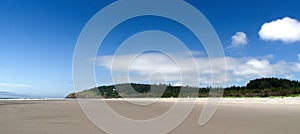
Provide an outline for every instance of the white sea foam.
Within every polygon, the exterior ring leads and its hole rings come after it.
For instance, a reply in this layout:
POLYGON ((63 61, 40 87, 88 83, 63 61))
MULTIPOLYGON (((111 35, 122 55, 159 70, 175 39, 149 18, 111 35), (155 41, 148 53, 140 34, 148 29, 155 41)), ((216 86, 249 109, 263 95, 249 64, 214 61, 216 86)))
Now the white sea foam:
MULTIPOLYGON (((222 104, 231 103, 236 103, 255 104, 300 104, 300 97, 275 97, 273 98, 222 98, 220 99, 222 104)), ((110 99, 90 99, 88 100, 93 100, 98 101, 96 100, 115 101, 122 101, 141 102, 157 102, 176 103, 176 102, 183 103, 193 103, 195 100, 197 104, 198 103, 204 103, 214 101, 218 101, 218 98, 125 98, 127 99, 119 98, 114 98, 110 99)), ((70 99, 60 98, 21 98, 19 99, 0 99, 1 100, 16 100, 20 101, 24 100, 70 100, 70 99)), ((71 100, 75 100, 73 99, 71 99, 71 100)))
MULTIPOLYGON (((275 97, 273 98, 221 98, 221 103, 243 103, 248 104, 246 103, 253 104, 300 104, 300 97, 275 97)), ((134 101, 132 102, 148 101, 155 102, 153 101, 164 102, 168 102, 172 103, 179 102, 187 102, 187 103, 196 101, 198 103, 204 103, 212 101, 218 101, 218 98, 158 98, 160 99, 154 98, 127 98, 125 99, 120 98, 116 99, 105 99, 103 100, 110 101, 134 101)))

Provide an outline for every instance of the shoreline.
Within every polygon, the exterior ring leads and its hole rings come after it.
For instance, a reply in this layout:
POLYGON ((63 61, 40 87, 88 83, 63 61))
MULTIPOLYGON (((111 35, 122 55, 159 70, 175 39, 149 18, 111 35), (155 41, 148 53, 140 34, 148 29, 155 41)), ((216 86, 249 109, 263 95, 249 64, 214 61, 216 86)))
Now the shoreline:
MULTIPOLYGON (((283 98, 221 98, 220 104, 232 103, 245 104, 300 104, 300 97, 285 97, 283 98)), ((125 99, 119 98, 117 99, 102 99, 100 100, 108 101, 149 101, 156 102, 154 101, 163 102, 168 102, 173 103, 178 101, 179 102, 192 102, 196 101, 196 103, 197 103, 215 102, 218 101, 218 98, 158 98, 160 99, 154 98, 127 98, 125 99)), ((100 99, 92 99, 94 100, 98 100, 100 99)))
MULTIPOLYGON (((173 103, 178 101, 179 102, 192 102, 196 101, 196 103, 205 103, 210 101, 215 102, 219 100, 219 98, 111 98, 105 99, 91 98, 85 99, 87 98, 76 98, 72 99, 66 98, 51 98, 31 99, 25 99, 21 98, 23 99, 0 99, 0 101, 64 101, 73 100, 77 101, 84 100, 95 100, 114 101, 146 101, 157 102, 155 101, 162 102, 169 102, 173 103)), ((225 97, 221 98, 220 104, 223 103, 231 103, 250 104, 300 104, 300 97, 266 97, 268 98, 246 97, 237 98, 231 97, 225 97)))

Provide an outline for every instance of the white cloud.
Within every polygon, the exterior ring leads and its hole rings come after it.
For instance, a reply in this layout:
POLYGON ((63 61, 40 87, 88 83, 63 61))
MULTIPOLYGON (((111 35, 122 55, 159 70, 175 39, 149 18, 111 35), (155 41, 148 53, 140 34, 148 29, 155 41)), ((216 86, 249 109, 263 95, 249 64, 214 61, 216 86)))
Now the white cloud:
POLYGON ((299 63, 295 63, 294 71, 295 70, 296 71, 300 71, 300 54, 298 54, 298 57, 299 63))
MULTIPOLYGON (((118 75, 118 79, 122 79, 126 83, 128 73, 127 72, 128 68, 130 73, 135 75, 130 76, 130 80, 133 82, 140 82, 149 81, 150 76, 152 82, 163 83, 171 83, 175 84, 181 83, 182 85, 186 85, 186 83, 182 83, 181 79, 189 81, 196 81, 189 76, 194 75, 198 71, 200 79, 196 80, 202 84, 207 85, 211 83, 212 73, 217 74, 226 73, 226 82, 246 82, 251 79, 262 77, 275 77, 273 76, 289 77, 295 73, 296 71, 300 71, 300 64, 297 62, 293 62, 280 61, 276 63, 270 63, 269 59, 274 56, 270 55, 259 57, 247 57, 243 58, 225 57, 226 64, 226 68, 222 65, 222 61, 225 58, 215 58, 199 57, 201 56, 194 57, 186 55, 170 54, 170 58, 165 55, 158 53, 149 53, 138 56, 140 57, 134 57, 134 55, 106 56, 101 56, 97 58, 97 65, 104 67, 110 70, 116 71, 118 75), (211 62, 218 66, 215 66, 214 70, 211 69, 211 62), (197 67, 193 66, 193 62, 195 59, 197 67), (151 75, 154 73, 159 73, 162 75, 151 75), (114 56, 114 64, 111 62, 114 56), (160 76, 164 76, 163 78, 160 76)), ((224 80, 221 74, 219 78, 218 75, 214 79, 214 84, 222 83, 224 80)))
POLYGON ((268 41, 281 41, 285 43, 290 43, 298 41, 300 41, 300 22, 297 20, 289 17, 285 17, 285 18, 276 20, 271 22, 267 22, 264 24, 262 26, 259 32, 259 35, 261 39, 268 41))
POLYGON ((296 65, 294 69, 296 71, 300 71, 300 63, 296 63, 296 65))
POLYGON ((29 87, 32 85, 23 84, 19 84, 5 83, 0 83, 0 87, 29 87))
POLYGON ((247 35, 243 32, 236 32, 235 35, 234 34, 231 38, 231 41, 232 39, 231 44, 228 48, 238 47, 239 46, 246 45, 248 42, 247 35))
MULTIPOLYGON (((197 65, 195 62, 194 67, 192 63, 194 59, 187 53, 175 53, 168 55, 169 56, 159 53, 147 53, 140 55, 133 55, 108 56, 103 56, 97 57, 96 61, 97 65, 105 67, 113 72, 114 80, 120 81, 127 82, 127 71, 131 72, 132 76, 130 78, 131 82, 137 81, 139 82, 144 81, 148 81, 151 79, 152 82, 163 83, 166 81, 173 81, 177 83, 180 82, 179 79, 181 79, 181 74, 184 73, 183 78, 185 79, 190 76, 196 75, 195 72, 197 68, 195 65, 197 65), (152 75, 158 73, 162 75, 152 75), (160 77, 164 75, 164 78, 160 77)), ((211 65, 206 65, 209 67, 211 65)))
POLYGON ((175 83, 174 86, 183 86, 183 84, 179 82, 180 83, 175 83))

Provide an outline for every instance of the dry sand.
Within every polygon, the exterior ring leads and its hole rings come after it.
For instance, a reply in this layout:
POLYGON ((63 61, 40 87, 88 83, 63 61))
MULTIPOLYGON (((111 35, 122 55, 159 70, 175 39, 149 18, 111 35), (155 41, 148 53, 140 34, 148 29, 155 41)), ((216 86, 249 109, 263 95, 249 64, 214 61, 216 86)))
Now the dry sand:
MULTIPOLYGON (((200 99, 190 114, 184 122, 170 133, 179 134, 185 133, 186 134, 259 134, 300 134, 300 98, 271 98, 273 99, 263 98, 232 99, 225 98, 212 119, 203 127, 198 126, 198 119, 206 99, 200 99)), ((0 100, 0 133, 3 134, 83 134, 100 134, 105 132, 100 130, 91 123, 82 111, 77 100, 0 100)), ((163 99, 159 102, 149 107, 141 106, 135 106, 121 100, 107 100, 108 104, 119 113, 130 118, 137 119, 142 119, 155 117, 167 111, 171 106, 175 99, 163 99)))

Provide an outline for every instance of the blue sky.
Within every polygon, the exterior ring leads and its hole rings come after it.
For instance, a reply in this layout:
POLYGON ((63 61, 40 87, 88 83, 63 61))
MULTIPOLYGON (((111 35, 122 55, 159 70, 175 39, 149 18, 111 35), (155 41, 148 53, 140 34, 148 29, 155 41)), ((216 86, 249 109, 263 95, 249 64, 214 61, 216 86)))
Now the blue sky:
MULTIPOLYGON (((0 52, 0 91, 7 92, 12 92, 29 96, 46 97, 63 97, 67 94, 74 91, 72 79, 72 62, 74 49, 79 36, 86 23, 101 9, 114 1, 108 0, 2 0, 0 3, 0 43, 1 47, 0 52)), ((243 85, 251 79, 261 77, 269 77, 274 76, 293 79, 300 80, 300 60, 298 56, 300 53, 300 13, 299 6, 300 2, 294 0, 278 1, 280 0, 266 1, 252 0, 247 1, 233 0, 187 0, 187 2, 194 6, 206 16, 216 31, 222 43, 226 57, 230 65, 227 71, 228 77, 228 85, 243 85)), ((189 31, 175 22, 163 18, 146 16, 145 17, 135 18, 124 22, 109 35, 98 52, 98 56, 96 70, 96 77, 99 85, 111 83, 109 61, 122 40, 139 31, 148 30, 160 30, 170 32, 190 43, 186 44, 190 50, 198 54, 199 62, 207 62, 205 55, 205 51, 189 31)), ((143 59, 153 56, 161 56, 154 53, 144 55, 143 59)), ((153 71, 152 67, 145 70, 140 70, 138 66, 137 72, 153 71)), ((170 82, 177 85, 176 80, 171 78, 170 82)), ((139 78, 144 74, 138 74, 139 78)), ((201 69, 208 69, 204 67, 201 69)))

